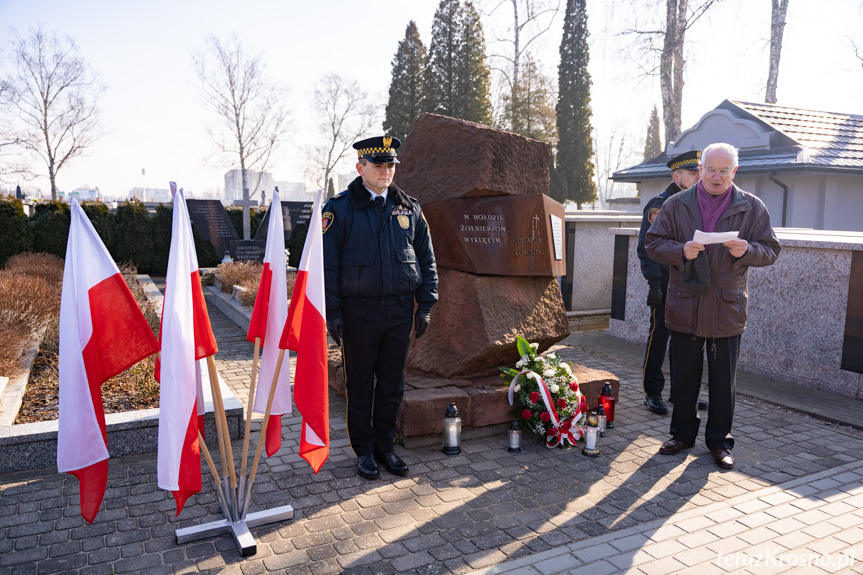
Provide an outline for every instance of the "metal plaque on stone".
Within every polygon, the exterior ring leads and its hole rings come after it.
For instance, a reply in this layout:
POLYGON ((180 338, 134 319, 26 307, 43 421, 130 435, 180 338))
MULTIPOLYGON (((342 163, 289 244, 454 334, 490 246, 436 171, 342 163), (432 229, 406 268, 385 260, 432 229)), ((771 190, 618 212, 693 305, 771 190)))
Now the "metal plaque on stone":
POLYGON ((220 200, 192 199, 187 199, 186 202, 192 224, 202 240, 207 241, 211 244, 220 259, 226 251, 230 251, 233 258, 233 250, 231 246, 231 241, 239 240, 236 230, 228 216, 226 211, 220 200))
POLYGON ((476 274, 524 276, 560 276, 566 274, 562 227, 555 223, 564 221, 565 211, 563 205, 543 194, 444 199, 424 204, 422 208, 430 229, 437 265, 476 274))

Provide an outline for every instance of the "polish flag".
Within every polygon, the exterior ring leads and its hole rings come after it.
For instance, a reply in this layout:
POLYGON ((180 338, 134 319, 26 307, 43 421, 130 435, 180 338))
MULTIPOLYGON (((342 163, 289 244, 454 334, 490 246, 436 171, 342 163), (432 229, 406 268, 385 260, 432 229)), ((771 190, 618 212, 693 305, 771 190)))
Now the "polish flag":
POLYGON ((77 201, 73 198, 70 204, 70 222, 61 299, 59 345, 59 414, 57 459, 58 471, 71 473, 79 479, 81 514, 89 524, 94 521, 106 489, 109 457, 101 390, 101 384, 159 350, 156 339, 105 246, 77 201))
MULTIPOLYGON (((276 190, 273 195, 270 211, 263 270, 247 336, 247 341, 254 342, 256 338, 261 338, 262 354, 257 389, 255 395, 254 412, 265 413, 274 373, 280 352, 279 339, 288 314, 288 304, 286 284, 286 264, 283 220, 279 195, 276 190)), ((281 369, 266 431, 266 455, 271 456, 278 451, 281 445, 281 416, 292 411, 290 381, 290 369, 281 369)))
MULTIPOLYGON (((197 360, 215 354, 217 350, 202 291, 191 226, 183 190, 174 193, 171 245, 169 255, 161 328, 161 358, 158 367, 161 386, 158 443, 158 486, 173 493, 179 515, 187 498, 201 489, 200 447, 198 441, 198 428, 200 369, 197 360)), ((171 182, 172 193, 177 186, 171 182)))
POLYGON ((323 269, 323 240, 321 208, 322 193, 319 189, 312 213, 287 319, 279 345, 280 349, 289 349, 297 352, 296 370, 294 388, 294 400, 303 419, 299 455, 308 461, 316 474, 326 461, 329 451, 328 371, 327 356, 324 274, 323 269))

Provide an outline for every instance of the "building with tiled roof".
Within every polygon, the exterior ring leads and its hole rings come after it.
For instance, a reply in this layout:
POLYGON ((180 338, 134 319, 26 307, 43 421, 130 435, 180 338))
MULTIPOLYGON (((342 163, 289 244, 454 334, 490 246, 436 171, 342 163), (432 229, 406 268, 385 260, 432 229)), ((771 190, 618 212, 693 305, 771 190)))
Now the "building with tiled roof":
POLYGON ((666 163, 669 158, 693 149, 702 149, 713 142, 727 142, 739 148, 739 168, 734 181, 738 186, 760 197, 768 207, 774 227, 793 227, 829 230, 863 231, 863 115, 806 110, 769 104, 725 100, 677 138, 662 155, 640 164, 617 172, 611 177, 616 181, 641 183, 641 208, 651 198, 662 191, 671 179, 666 163))

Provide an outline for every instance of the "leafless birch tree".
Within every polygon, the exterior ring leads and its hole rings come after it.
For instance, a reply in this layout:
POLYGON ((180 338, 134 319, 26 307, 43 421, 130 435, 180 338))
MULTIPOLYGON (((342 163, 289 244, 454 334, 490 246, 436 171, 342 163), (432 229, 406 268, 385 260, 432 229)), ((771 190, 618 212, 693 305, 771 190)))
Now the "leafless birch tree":
MULTIPOLYGON (((70 37, 61 38, 55 33, 47 34, 41 25, 30 29, 27 36, 22 36, 17 29, 12 28, 10 40, 15 71, 5 81, 4 92, 8 91, 7 103, 4 107, 10 115, 5 149, 20 147, 32 153, 44 162, 50 184, 52 199, 57 199, 56 176, 70 160, 83 154, 99 135, 97 100, 103 89, 96 75, 78 54, 76 42, 70 37)), ((10 170, 20 174, 21 166, 12 166, 10 170)))
MULTIPOLYGON (((519 92, 522 88, 521 77, 523 69, 522 57, 529 53, 530 46, 552 27, 556 15, 561 12, 561 0, 500 0, 491 5, 484 7, 483 11, 486 17, 491 17, 500 9, 509 4, 513 13, 511 26, 508 26, 506 32, 493 32, 495 44, 511 45, 511 51, 505 50, 500 53, 490 54, 491 58, 502 60, 507 64, 503 66, 493 66, 494 70, 502 76, 507 94, 503 108, 510 107, 509 111, 503 109, 504 119, 516 123, 519 119, 513 116, 512 111, 525 107, 519 104, 519 92)), ((510 130, 513 126, 504 126, 510 130)))
POLYGON ((257 189, 261 175, 268 169, 275 153, 290 129, 290 113, 286 104, 286 91, 266 78, 264 65, 260 55, 250 54, 240 39, 234 34, 227 38, 209 36, 205 52, 194 54, 193 60, 206 102, 221 121, 207 128, 209 133, 219 152, 229 158, 231 166, 238 166, 241 171, 243 195, 243 239, 250 240, 250 190, 247 172, 255 170, 259 174, 257 182, 250 189, 257 189))
POLYGON ((778 82, 778 75, 784 29, 786 22, 786 16, 788 4, 788 0, 772 0, 771 31, 770 40, 769 66, 766 90, 765 102, 775 104, 777 101, 776 91, 778 82))
POLYGON ((313 178, 319 188, 324 189, 336 167, 348 154, 354 142, 364 136, 373 136, 369 132, 373 126, 380 123, 374 106, 369 103, 369 97, 356 81, 346 79, 336 74, 330 74, 323 77, 315 86, 313 107, 316 116, 320 119, 320 143, 309 147, 306 152, 310 168, 309 176, 313 178))
POLYGON ((649 51, 656 51, 660 54, 658 70, 650 66, 645 66, 646 74, 659 73, 662 103, 664 131, 666 145, 673 141, 681 131, 685 60, 684 53, 686 32, 719 0, 701 0, 692 6, 688 0, 665 0, 665 22, 663 27, 642 27, 637 24, 623 33, 636 36, 636 41, 649 51))
POLYGON ((605 136, 601 136, 598 131, 594 130, 594 158, 596 169, 595 173, 597 196, 601 208, 605 208, 608 201, 616 191, 624 185, 614 182, 610 177, 616 172, 625 167, 637 163, 637 154, 629 140, 629 134, 618 125, 604 132, 605 136))

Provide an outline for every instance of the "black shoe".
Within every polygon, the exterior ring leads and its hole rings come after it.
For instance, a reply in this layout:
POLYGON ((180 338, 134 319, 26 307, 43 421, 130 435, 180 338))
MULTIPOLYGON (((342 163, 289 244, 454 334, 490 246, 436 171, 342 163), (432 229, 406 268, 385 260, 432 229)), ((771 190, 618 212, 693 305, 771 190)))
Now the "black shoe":
POLYGON ((378 466, 374 458, 370 455, 359 455, 357 464, 358 474, 363 478, 372 480, 379 478, 380 474, 378 466))
POLYGON ((697 405, 697 409, 702 411, 708 409, 708 402, 703 400, 699 400, 697 405))
POLYGON ((660 395, 647 395, 644 400, 644 404, 653 412, 659 414, 664 415, 668 413, 668 410, 660 395))
POLYGON ((387 452, 383 453, 375 453, 375 460, 382 465, 391 473, 401 476, 407 475, 409 469, 406 463, 393 452, 387 452))

